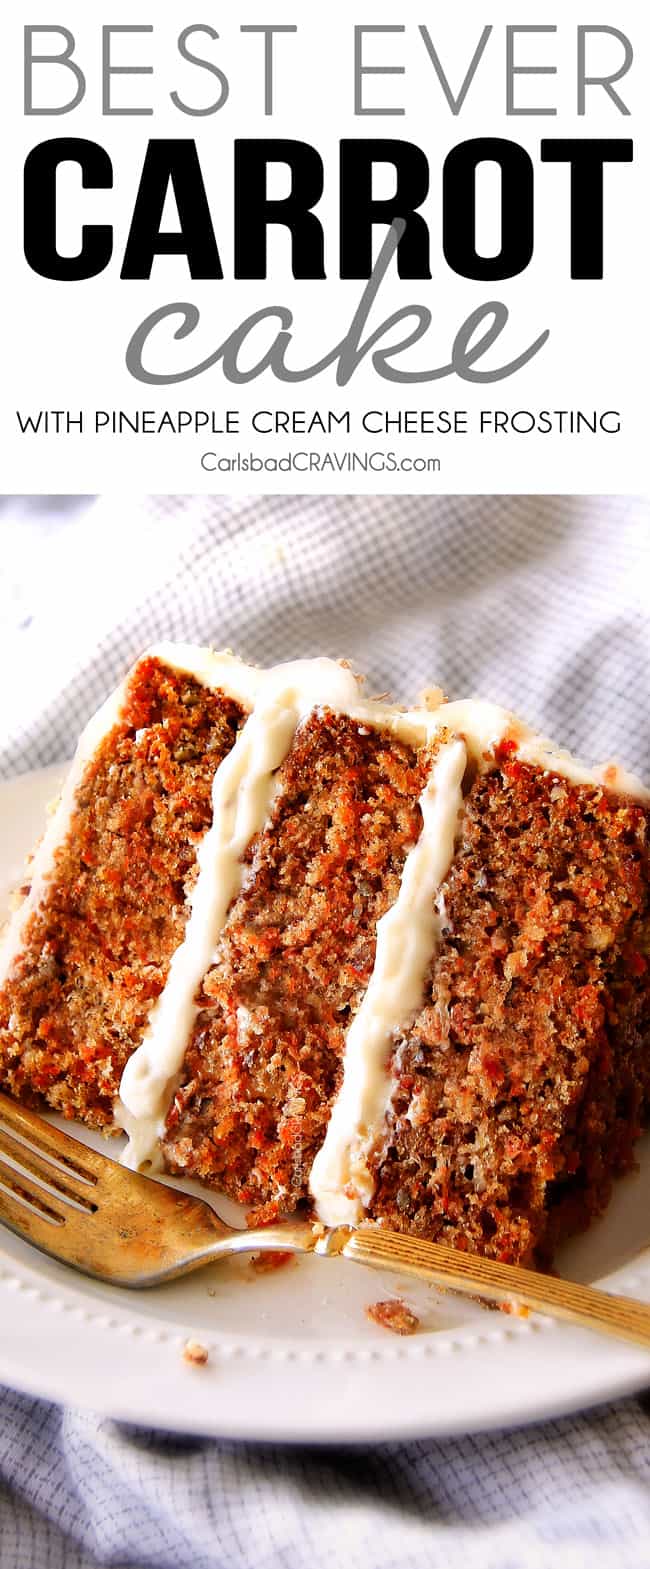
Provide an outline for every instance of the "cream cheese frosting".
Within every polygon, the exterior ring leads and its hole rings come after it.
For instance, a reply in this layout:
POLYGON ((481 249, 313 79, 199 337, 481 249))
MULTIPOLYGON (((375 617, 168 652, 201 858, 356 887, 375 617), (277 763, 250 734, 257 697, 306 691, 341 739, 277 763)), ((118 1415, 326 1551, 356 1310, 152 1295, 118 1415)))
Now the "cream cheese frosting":
POLYGON ((326 1136, 312 1166, 310 1188, 319 1218, 327 1225, 357 1224, 374 1193, 368 1160, 380 1133, 390 1095, 389 1054, 395 1032, 409 1024, 422 1003, 426 977, 440 941, 443 914, 437 899, 451 863, 462 804, 462 781, 467 763, 467 748, 462 740, 454 739, 440 749, 420 801, 423 831, 406 859, 396 902, 378 922, 375 963, 365 995, 346 1037, 342 1087, 332 1109, 326 1136))

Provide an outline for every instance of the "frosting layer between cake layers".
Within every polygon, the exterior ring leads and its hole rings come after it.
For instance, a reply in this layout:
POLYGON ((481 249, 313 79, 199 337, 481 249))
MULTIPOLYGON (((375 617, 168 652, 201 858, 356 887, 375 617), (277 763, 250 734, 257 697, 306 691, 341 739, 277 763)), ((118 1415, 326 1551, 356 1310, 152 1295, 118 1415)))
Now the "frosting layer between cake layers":
POLYGON ((367 1158, 380 1134, 390 1096, 387 1063, 394 1032, 409 1021, 421 1005, 426 975, 438 944, 442 922, 438 896, 453 856, 455 837, 462 807, 462 782, 467 763, 467 748, 458 738, 441 747, 420 801, 423 823, 420 838, 406 859, 397 901, 378 924, 375 965, 365 996, 346 1037, 343 1083, 331 1115, 326 1138, 312 1166, 310 1187, 320 1218, 329 1225, 358 1222, 374 1191, 367 1158))
POLYGON ((301 719, 319 702, 341 706, 355 702, 358 684, 347 670, 327 660, 298 662, 257 673, 234 664, 223 670, 217 661, 204 673, 239 699, 250 700, 253 674, 257 674, 255 704, 234 746, 215 773, 212 796, 213 822, 198 851, 199 875, 190 899, 191 911, 183 942, 173 956, 166 986, 153 1009, 146 1034, 125 1067, 115 1118, 130 1136, 126 1162, 137 1167, 146 1161, 154 1163, 175 1085, 198 1008, 195 999, 200 983, 212 962, 230 905, 242 886, 245 873, 243 854, 267 821, 274 797, 274 777, 288 753, 301 719))

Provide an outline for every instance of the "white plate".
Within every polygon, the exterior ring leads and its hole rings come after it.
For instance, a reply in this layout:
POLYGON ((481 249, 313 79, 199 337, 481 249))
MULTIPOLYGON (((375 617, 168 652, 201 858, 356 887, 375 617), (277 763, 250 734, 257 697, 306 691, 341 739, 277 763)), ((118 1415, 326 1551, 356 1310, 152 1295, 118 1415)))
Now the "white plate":
MULTIPOLYGON (((302 1260, 274 1274, 256 1274, 245 1259, 212 1268, 153 1292, 124 1292, 86 1279, 50 1261, 0 1228, 0 1383, 63 1402, 90 1406, 111 1417, 172 1430, 235 1438, 313 1442, 347 1442, 448 1434, 519 1423, 566 1412, 650 1384, 650 1354, 539 1319, 522 1321, 338 1260, 302 1260), (368 1323, 363 1307, 394 1292, 403 1296, 421 1317, 421 1332, 405 1340, 368 1323), (208 1365, 196 1369, 183 1362, 182 1347, 190 1334, 209 1347, 208 1365)), ((606 1219, 565 1249, 559 1263, 564 1273, 582 1281, 606 1278, 618 1290, 650 1299, 650 1219, 646 1218, 650 1188, 650 1138, 640 1145, 640 1173, 619 1183, 606 1219)), ((61 771, 49 769, 0 786, 0 901, 20 878, 23 855, 40 831, 44 804, 55 791, 61 771)))

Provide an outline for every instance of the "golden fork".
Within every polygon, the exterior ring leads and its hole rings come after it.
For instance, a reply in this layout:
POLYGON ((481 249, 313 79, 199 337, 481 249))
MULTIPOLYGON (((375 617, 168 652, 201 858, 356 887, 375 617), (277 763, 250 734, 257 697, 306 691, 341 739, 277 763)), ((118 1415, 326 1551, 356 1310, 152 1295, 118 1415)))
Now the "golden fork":
POLYGON ((509 1302, 650 1348, 650 1305, 410 1237, 370 1224, 354 1229, 344 1226, 326 1230, 307 1222, 289 1222, 257 1229, 235 1230, 226 1226, 207 1202, 147 1177, 133 1173, 57 1129, 0 1093, 0 1222, 44 1252, 81 1272, 120 1287, 139 1288, 158 1285, 232 1254, 275 1250, 343 1257, 376 1269, 391 1269, 467 1295, 496 1303, 509 1302))

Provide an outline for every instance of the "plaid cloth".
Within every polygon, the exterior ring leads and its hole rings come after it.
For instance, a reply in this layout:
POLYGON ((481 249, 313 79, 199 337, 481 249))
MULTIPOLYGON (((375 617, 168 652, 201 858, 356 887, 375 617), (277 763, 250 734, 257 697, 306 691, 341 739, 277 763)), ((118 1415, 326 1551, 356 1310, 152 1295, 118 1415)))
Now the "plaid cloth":
MULTIPOLYGON (((0 645, 4 669, 22 672, 0 692, 3 776, 69 756, 82 724, 140 649, 160 636, 214 642, 263 663, 315 653, 343 654, 368 675, 368 690, 411 700, 425 684, 441 684, 452 698, 475 693, 501 702, 592 761, 615 756, 650 778, 650 506, 635 498, 150 498, 140 502, 31 497, 0 502, 0 645)), ((335 1561, 352 1569, 536 1569, 641 1569, 650 1563, 650 1408, 640 1399, 517 1432, 351 1450, 300 1450, 188 1440, 131 1429, 75 1410, 63 1410, 6 1391, 0 1408, 0 1565, 5 1569, 88 1569, 96 1564, 151 1569, 317 1569, 335 1561)))

